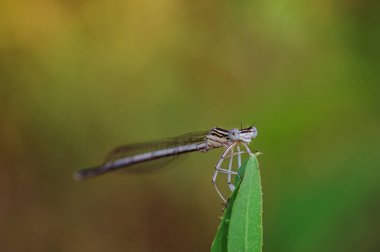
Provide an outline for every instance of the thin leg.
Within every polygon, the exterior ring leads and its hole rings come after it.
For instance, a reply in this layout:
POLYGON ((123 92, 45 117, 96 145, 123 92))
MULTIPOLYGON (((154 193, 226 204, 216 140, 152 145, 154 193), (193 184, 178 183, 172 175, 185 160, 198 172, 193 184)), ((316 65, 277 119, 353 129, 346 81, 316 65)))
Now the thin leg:
POLYGON ((221 173, 227 174, 238 175, 238 172, 234 171, 230 171, 226 169, 220 168, 217 169, 216 167, 216 170, 221 173))
POLYGON ((238 168, 242 167, 241 166, 241 153, 240 146, 238 143, 237 147, 238 155, 238 168))
POLYGON ((217 163, 215 169, 215 171, 212 178, 212 183, 217 192, 221 198, 224 202, 225 203, 227 203, 227 201, 218 188, 216 184, 216 180, 218 173, 219 172, 223 172, 227 173, 232 172, 224 169, 221 169, 221 166, 224 160, 228 154, 230 152, 231 152, 236 144, 232 144, 226 149, 217 163))
POLYGON ((246 143, 242 143, 242 144, 245 148, 247 152, 249 155, 253 155, 251 151, 246 143))
MULTIPOLYGON (((231 191, 233 191, 235 188, 234 184, 231 182, 232 176, 232 172, 231 174, 233 163, 234 151, 234 147, 231 151, 232 154, 229 160, 228 170, 230 171, 227 175, 227 183, 231 191)), ((239 147, 237 144, 238 150, 239 152, 239 147)))

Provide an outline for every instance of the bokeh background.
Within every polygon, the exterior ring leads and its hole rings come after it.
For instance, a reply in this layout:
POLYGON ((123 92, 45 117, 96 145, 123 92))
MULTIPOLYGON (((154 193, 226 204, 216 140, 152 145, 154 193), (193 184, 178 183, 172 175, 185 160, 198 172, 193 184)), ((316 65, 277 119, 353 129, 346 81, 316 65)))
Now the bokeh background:
POLYGON ((0 251, 208 251, 221 215, 221 203, 210 182, 214 165, 222 150, 217 150, 204 154, 194 154, 176 167, 165 172, 142 176, 109 175, 83 182, 73 181, 72 174, 75 170, 101 163, 107 152, 118 145, 178 135, 191 131, 204 131, 216 126, 229 128, 247 126, 255 121, 259 134, 252 147, 264 153, 260 158, 264 196, 264 251, 380 251, 379 229, 380 223, 380 158, 380 111, 379 90, 380 36, 379 9, 375 1, 138 1, 117 1, 3 0, 0 4, 0 251))

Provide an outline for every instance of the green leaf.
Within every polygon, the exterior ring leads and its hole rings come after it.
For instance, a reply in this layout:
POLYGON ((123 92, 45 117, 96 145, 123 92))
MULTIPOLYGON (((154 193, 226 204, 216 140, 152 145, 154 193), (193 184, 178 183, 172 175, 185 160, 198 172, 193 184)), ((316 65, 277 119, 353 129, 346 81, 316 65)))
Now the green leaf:
POLYGON ((255 156, 250 158, 249 158, 245 169, 245 173, 240 185, 236 198, 233 205, 228 234, 228 251, 247 251, 257 252, 262 251, 262 240, 263 236, 262 227, 262 194, 261 181, 258 161, 255 156))
POLYGON ((262 240, 263 236, 262 227, 262 200, 261 181, 258 160, 257 162, 256 156, 251 156, 239 169, 240 179, 238 176, 235 180, 236 188, 231 196, 218 230, 211 247, 212 252, 242 251, 251 252, 262 251, 262 240))

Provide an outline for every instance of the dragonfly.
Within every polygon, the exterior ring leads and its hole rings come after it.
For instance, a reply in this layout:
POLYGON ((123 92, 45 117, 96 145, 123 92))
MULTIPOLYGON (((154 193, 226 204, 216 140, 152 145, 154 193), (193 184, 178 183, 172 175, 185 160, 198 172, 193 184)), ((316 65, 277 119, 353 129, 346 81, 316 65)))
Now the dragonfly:
POLYGON ((83 180, 116 171, 121 171, 127 173, 139 173, 150 172, 162 168, 174 160, 181 155, 193 152, 206 152, 213 149, 224 148, 222 155, 215 165, 215 170, 212 177, 212 183, 218 194, 225 204, 227 202, 226 198, 218 187, 216 181, 219 173, 226 174, 228 187, 232 192, 235 188, 233 181, 233 176, 239 176, 238 171, 241 165, 243 154, 254 155, 248 145, 258 134, 256 127, 252 126, 240 129, 234 128, 229 130, 218 127, 213 128, 209 131, 190 133, 176 137, 145 143, 132 144, 118 147, 109 153, 103 164, 98 166, 80 170, 74 173, 73 177, 77 180, 83 180), (233 163, 234 157, 237 157, 237 169, 233 169, 233 163), (228 159, 227 166, 222 164, 228 159))

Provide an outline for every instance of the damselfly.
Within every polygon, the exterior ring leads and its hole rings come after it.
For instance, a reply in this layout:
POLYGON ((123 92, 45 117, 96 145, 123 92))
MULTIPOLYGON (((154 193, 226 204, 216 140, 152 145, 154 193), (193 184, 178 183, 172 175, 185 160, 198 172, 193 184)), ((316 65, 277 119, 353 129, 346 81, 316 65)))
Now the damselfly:
POLYGON ((169 163, 178 156, 186 153, 198 151, 201 152, 206 152, 212 149, 224 147, 225 149, 221 157, 215 167, 215 171, 212 177, 212 182, 217 192, 225 203, 226 200, 217 186, 216 181, 218 173, 222 173, 227 174, 227 183, 231 191, 235 190, 232 181, 232 176, 238 175, 237 170, 241 165, 242 154, 253 155, 248 146, 252 139, 257 136, 257 129, 253 126, 242 129, 235 129, 228 130, 217 127, 205 132, 191 133, 180 136, 159 141, 122 146, 112 151, 102 165, 77 171, 74 175, 75 179, 80 180, 104 174, 109 172, 121 170, 127 172, 149 172, 160 168, 169 163), (237 155, 237 163, 238 168, 233 170, 233 159, 237 155), (225 159, 230 159, 226 168, 221 167, 225 159), (154 164, 149 161, 161 160, 165 162, 159 164, 154 164), (142 164, 148 164, 147 168, 138 167, 142 164))

